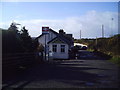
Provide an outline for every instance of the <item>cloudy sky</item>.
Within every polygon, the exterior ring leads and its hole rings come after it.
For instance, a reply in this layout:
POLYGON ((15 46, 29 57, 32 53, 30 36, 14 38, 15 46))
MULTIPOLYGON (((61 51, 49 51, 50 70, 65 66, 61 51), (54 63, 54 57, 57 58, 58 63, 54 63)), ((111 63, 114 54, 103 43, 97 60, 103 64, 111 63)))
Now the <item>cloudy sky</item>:
POLYGON ((0 14, 2 18, 0 18, 0 28, 2 28, 7 29, 12 22, 20 23, 22 25, 17 27, 19 28, 20 30, 21 26, 26 26, 27 30, 28 28, 29 33, 32 37, 36 37, 40 35, 41 33, 42 26, 49 26, 49 27, 57 32, 60 30, 58 29, 62 29, 67 33, 72 33, 75 39, 76 38, 80 38, 80 29, 82 33, 82 38, 92 38, 101 37, 102 35, 101 28, 102 24, 104 25, 104 29, 105 37, 109 37, 110 36, 118 33, 118 3, 116 2, 1 2, 0 5, 0 14), (113 17, 113 21, 112 19, 113 17))

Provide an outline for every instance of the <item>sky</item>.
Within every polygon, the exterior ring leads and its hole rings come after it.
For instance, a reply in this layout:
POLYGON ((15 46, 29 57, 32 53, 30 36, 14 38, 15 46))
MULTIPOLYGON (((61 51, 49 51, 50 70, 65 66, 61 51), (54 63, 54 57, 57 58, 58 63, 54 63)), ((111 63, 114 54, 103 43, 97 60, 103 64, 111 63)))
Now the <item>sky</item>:
POLYGON ((19 28, 20 30, 22 26, 25 26, 27 28, 30 35, 30 36, 35 37, 39 36, 40 35, 42 30, 42 26, 47 26, 56 31, 57 32, 61 29, 63 29, 66 33, 71 34, 73 34, 74 38, 80 38, 80 31, 81 29, 82 38, 92 38, 101 37, 102 35, 101 29, 102 27, 102 23, 104 26, 104 36, 107 37, 112 36, 110 35, 118 34, 118 3, 116 2, 0 2, 0 17, 3 17, 1 18, 0 19, 0 28, 2 28, 7 29, 13 21, 22 25, 17 27, 19 28), (113 21, 112 19, 113 17, 113 21))

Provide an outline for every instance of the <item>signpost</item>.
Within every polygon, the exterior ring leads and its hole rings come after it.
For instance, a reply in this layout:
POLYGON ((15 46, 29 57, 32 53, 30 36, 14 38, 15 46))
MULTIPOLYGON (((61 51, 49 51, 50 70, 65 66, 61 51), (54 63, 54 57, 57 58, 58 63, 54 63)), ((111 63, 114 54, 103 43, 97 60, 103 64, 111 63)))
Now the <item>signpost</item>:
POLYGON ((44 34, 48 34, 49 32, 49 27, 42 27, 42 33, 44 34))
POLYGON ((42 27, 42 34, 45 34, 45 61, 46 59, 46 34, 50 33, 49 32, 49 27, 42 27))

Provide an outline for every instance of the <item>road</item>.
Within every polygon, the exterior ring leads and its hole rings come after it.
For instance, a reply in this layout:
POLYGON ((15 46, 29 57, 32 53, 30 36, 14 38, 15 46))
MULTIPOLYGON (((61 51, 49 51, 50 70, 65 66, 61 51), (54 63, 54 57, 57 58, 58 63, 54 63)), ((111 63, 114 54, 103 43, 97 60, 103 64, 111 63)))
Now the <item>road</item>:
POLYGON ((3 89, 16 88, 117 88, 118 86, 118 67, 115 65, 111 63, 106 60, 57 60, 59 61, 54 61, 54 63, 52 64, 47 63, 41 64, 39 64, 17 74, 8 79, 6 79, 3 83, 3 89))

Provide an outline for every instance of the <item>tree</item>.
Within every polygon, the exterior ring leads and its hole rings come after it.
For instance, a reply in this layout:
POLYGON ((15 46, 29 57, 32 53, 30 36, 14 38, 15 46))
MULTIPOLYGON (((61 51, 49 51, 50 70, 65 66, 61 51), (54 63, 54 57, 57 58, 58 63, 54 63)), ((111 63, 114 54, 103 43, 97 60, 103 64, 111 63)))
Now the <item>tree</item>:
POLYGON ((3 51, 2 49, 3 53, 15 53, 22 52, 23 51, 23 47, 22 49, 20 38, 19 35, 20 35, 18 31, 18 29, 16 25, 17 24, 12 23, 8 29, 9 30, 2 30, 2 41, 3 51))
POLYGON ((16 29, 18 29, 15 23, 11 23, 10 27, 7 29, 13 31, 19 31, 16 29))
POLYGON ((20 37, 22 42, 21 43, 24 48, 25 52, 29 52, 33 51, 33 43, 32 39, 29 35, 28 30, 24 27, 26 26, 24 26, 21 31, 20 37))
POLYGON ((36 39, 34 40, 31 38, 29 34, 27 28, 26 30, 25 26, 20 30, 22 31, 18 31, 17 25, 21 25, 20 24, 12 23, 8 29, 9 30, 2 30, 2 41, 3 51, 2 49, 3 53, 14 53, 29 52, 33 52, 37 50, 38 45, 39 45, 37 40, 36 39))

